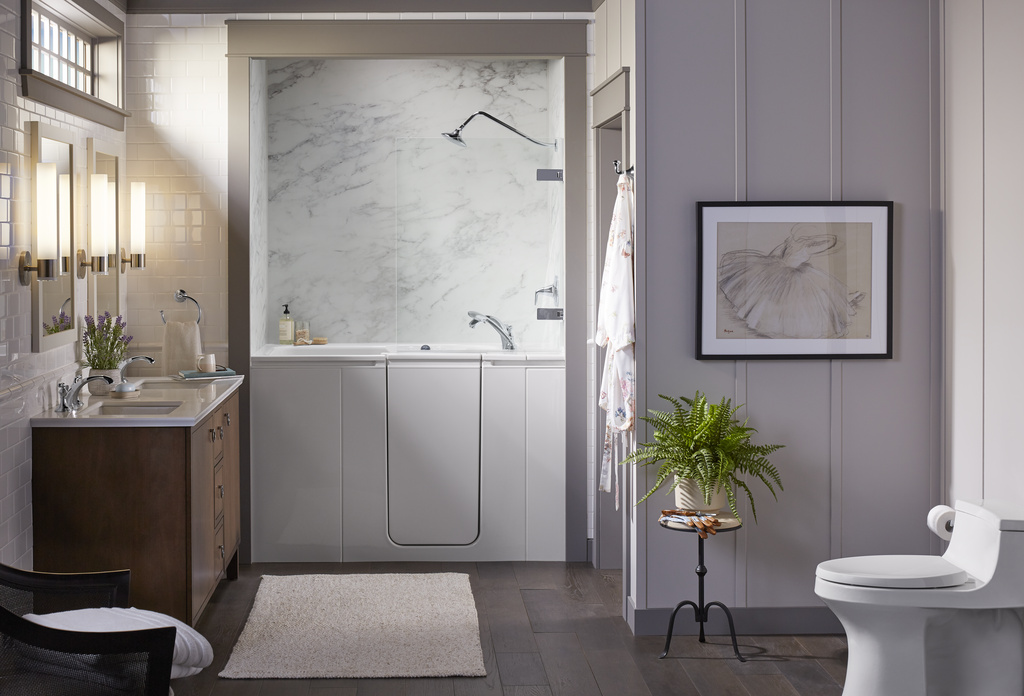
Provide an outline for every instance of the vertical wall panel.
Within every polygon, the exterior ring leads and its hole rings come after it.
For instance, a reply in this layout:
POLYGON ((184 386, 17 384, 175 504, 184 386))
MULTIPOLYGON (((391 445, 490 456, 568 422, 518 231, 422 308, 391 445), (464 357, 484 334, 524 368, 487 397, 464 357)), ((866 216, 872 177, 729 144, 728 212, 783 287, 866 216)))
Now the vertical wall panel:
POLYGON ((1021 321, 1020 302, 1020 268, 1024 255, 1024 237, 1022 233, 1021 196, 1024 186, 1021 163, 1024 158, 1024 132, 1020 117, 1024 110, 1024 82, 1021 78, 1021 67, 1024 63, 1024 44, 1021 40, 1021 29, 1024 25, 1024 5, 1018 0, 987 0, 984 4, 984 89, 985 319, 985 450, 984 493, 986 497, 1019 500, 1024 493, 1024 471, 1019 464, 1020 456, 1017 434, 1020 427, 1020 395, 1024 387, 1024 373, 1020 369, 1020 346, 1024 344, 1024 325, 1021 321))
POLYGON ((931 537, 923 522, 936 493, 931 490, 932 472, 940 463, 932 460, 933 408, 939 396, 937 386, 931 383, 933 344, 940 340, 936 318, 941 289, 932 287, 931 220, 931 114, 934 107, 930 86, 929 1, 892 3, 885 0, 868 0, 842 5, 843 153, 843 192, 845 200, 895 200, 894 289, 894 359, 886 361, 847 361, 843 366, 843 408, 842 555, 928 552, 931 537), (885 513, 886 531, 852 521, 860 515, 885 513))
POLYGON ((957 499, 980 499, 983 495, 984 455, 984 343, 985 311, 984 119, 983 0, 946 0, 944 21, 945 213, 946 252, 945 267, 945 310, 947 467, 949 475, 948 503, 957 499))
MULTIPOLYGON (((646 279, 646 320, 637 329, 645 335, 647 404, 638 403, 638 409, 662 408, 658 394, 691 395, 698 388, 710 394, 731 395, 734 390, 734 365, 729 362, 694 362, 696 236, 695 201, 732 198, 734 187, 735 137, 734 100, 734 13, 732 3, 677 2, 673 0, 658 0, 645 3, 646 69, 644 76, 646 99, 637 128, 646 128, 646 149, 637 156, 643 160, 637 194, 645 198, 646 217, 641 223, 646 244, 643 275, 646 279)), ((670 606, 697 591, 694 573, 696 542, 687 535, 664 530, 657 526, 657 513, 669 498, 659 493, 636 511, 638 524, 647 525, 647 606, 670 606)), ((724 535, 707 544, 708 598, 733 602, 734 537, 724 535)), ((644 469, 638 487, 646 492, 654 478, 644 469)))
POLYGON ((819 0, 764 0, 747 3, 746 121, 747 135, 747 191, 749 200, 825 200, 829 199, 830 129, 830 19, 829 6, 819 0))

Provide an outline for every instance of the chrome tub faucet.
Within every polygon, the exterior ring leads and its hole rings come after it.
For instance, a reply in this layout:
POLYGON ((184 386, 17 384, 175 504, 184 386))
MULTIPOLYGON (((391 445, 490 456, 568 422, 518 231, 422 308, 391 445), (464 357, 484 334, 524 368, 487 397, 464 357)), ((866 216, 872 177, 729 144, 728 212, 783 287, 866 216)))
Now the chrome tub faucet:
POLYGON ((494 330, 498 332, 502 343, 502 350, 513 351, 517 349, 515 342, 511 325, 505 324, 495 317, 490 315, 485 315, 475 311, 469 311, 468 314, 471 319, 469 326, 474 329, 479 323, 485 323, 491 326, 494 330))

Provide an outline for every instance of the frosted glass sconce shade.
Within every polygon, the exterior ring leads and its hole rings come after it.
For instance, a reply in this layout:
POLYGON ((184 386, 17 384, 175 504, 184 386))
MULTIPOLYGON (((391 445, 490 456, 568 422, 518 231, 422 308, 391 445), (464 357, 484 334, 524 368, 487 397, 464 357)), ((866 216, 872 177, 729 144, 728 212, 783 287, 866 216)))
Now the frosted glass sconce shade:
POLYGON ((145 268, 146 238, 146 182, 131 182, 130 191, 130 242, 129 246, 130 256, 130 263, 132 268, 145 268))
POLYGON ((71 218, 72 206, 70 196, 71 188, 70 175, 64 174, 58 176, 58 213, 59 249, 61 260, 61 275, 70 272, 72 253, 71 242, 71 218))
POLYGON ((19 261, 19 280, 24 285, 28 285, 33 270, 39 280, 54 280, 58 275, 59 244, 60 240, 58 229, 58 191, 57 166, 53 163, 37 163, 35 173, 35 183, 34 220, 35 248, 38 259, 35 265, 32 264, 32 253, 23 252, 19 261))
POLYGON ((36 245, 37 253, 40 259, 57 259, 59 240, 58 232, 57 167, 56 163, 39 163, 36 167, 37 184, 36 193, 36 245))
POLYGON ((106 174, 91 174, 89 187, 90 197, 89 254, 90 260, 86 261, 84 251, 79 251, 79 277, 83 279, 85 268, 90 268, 94 274, 106 274, 109 250, 108 225, 108 178, 106 174))

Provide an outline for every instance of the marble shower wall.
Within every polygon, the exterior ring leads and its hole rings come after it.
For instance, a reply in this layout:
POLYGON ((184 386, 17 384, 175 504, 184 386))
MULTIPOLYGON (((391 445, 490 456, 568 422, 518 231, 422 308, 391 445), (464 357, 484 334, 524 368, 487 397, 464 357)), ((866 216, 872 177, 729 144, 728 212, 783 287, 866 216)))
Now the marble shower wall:
POLYGON ((459 149, 439 136, 481 109, 537 139, 550 142, 562 138, 561 109, 553 116, 551 104, 561 101, 561 64, 544 60, 303 60, 267 60, 269 241, 266 340, 275 343, 280 305, 287 301, 295 318, 311 320, 313 334, 338 342, 498 343, 498 336, 487 327, 469 328, 467 310, 491 314, 512 325, 520 343, 530 347, 561 347, 561 327, 535 320, 534 291, 552 282, 554 268, 562 278, 562 183, 536 181, 537 168, 562 168, 562 149, 538 147, 480 116, 462 131, 468 147, 459 149))

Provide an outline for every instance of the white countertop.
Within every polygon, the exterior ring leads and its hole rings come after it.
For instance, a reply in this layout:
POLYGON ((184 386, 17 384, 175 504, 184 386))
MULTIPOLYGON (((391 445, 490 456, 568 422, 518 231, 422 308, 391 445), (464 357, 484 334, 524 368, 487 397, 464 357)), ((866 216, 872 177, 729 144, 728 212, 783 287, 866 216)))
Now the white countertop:
POLYGON ((119 398, 112 396, 82 396, 84 406, 75 413, 59 413, 51 409, 30 419, 31 427, 191 427, 198 424, 241 386, 245 376, 236 376, 216 379, 178 380, 168 377, 148 377, 134 380, 139 396, 135 398, 119 398), (106 412, 114 408, 117 412, 106 412))

